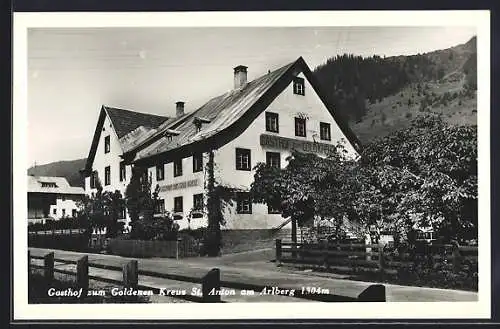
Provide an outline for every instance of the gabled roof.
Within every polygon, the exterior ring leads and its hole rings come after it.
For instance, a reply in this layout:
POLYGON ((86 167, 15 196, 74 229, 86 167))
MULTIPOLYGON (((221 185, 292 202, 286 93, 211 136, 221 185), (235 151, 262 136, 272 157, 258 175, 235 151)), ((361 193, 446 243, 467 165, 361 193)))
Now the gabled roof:
POLYGON ((28 193, 43 193, 60 194, 83 195, 85 190, 81 187, 70 186, 68 182, 65 177, 34 176, 28 175, 28 193))
POLYGON ((245 130, 248 126, 292 81, 295 76, 302 72, 308 80, 331 114, 350 143, 359 151, 361 144, 346 122, 328 102, 319 89, 318 82, 301 56, 299 59, 276 70, 268 73, 246 84, 238 89, 232 90, 224 94, 211 99, 200 108, 168 124, 164 124, 162 129, 159 128, 157 133, 148 138, 149 143, 143 144, 123 156, 129 161, 140 163, 154 162, 159 157, 165 159, 174 152, 178 156, 190 156, 196 149, 217 148, 235 138, 245 130), (204 124, 200 132, 192 121, 196 117, 201 117, 211 121, 204 124), (180 135, 169 138, 164 136, 163 131, 168 128, 181 131, 180 135))
POLYGON ((128 110, 104 106, 104 110, 105 109, 112 123, 118 138, 121 138, 130 132, 141 126, 148 128, 156 128, 166 121, 168 117, 136 112, 128 110))
POLYGON ((104 123, 105 117, 108 116, 112 124, 112 126, 119 140, 120 145, 124 152, 134 147, 141 141, 154 133, 156 128, 172 119, 168 117, 138 112, 102 105, 98 121, 84 171, 87 176, 90 172, 95 155, 100 136, 104 123))

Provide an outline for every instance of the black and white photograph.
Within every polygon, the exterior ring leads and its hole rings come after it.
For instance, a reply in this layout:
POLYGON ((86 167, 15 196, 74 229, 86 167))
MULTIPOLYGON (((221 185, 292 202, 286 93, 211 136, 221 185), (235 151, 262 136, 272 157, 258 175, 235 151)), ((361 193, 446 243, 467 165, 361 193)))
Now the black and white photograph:
POLYGON ((15 303, 21 319, 76 319, 89 316, 99 319, 195 319, 419 317, 474 318, 490 317, 489 80, 489 15, 487 11, 421 12, 355 13, 351 12, 239 13, 188 13, 122 14, 27 14, 14 17, 14 134, 14 205, 15 303), (209 303, 194 309, 193 303, 209 303))

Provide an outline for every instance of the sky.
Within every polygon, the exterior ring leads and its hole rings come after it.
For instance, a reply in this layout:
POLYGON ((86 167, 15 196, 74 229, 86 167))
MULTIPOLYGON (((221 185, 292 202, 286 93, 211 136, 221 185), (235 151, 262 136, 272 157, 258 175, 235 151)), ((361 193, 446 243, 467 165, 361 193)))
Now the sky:
POLYGON ((193 111, 210 99, 231 89, 233 85, 233 66, 242 65, 248 66, 248 81, 252 80, 267 72, 280 67, 302 56, 312 70, 332 56, 347 53, 365 56, 378 56, 409 55, 447 48, 467 42, 476 32, 474 27, 455 27, 335 27, 185 28, 33 28, 28 30, 28 167, 56 161, 87 158, 101 105, 105 105, 167 116, 175 116, 175 101, 185 101, 185 112, 193 111))

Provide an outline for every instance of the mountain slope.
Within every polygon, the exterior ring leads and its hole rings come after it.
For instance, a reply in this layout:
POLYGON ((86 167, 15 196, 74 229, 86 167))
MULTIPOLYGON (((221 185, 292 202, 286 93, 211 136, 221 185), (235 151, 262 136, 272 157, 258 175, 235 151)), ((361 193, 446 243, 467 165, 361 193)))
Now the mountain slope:
POLYGON ((86 158, 68 161, 59 161, 33 167, 28 169, 28 175, 43 176, 54 176, 65 177, 68 181, 71 186, 75 186, 84 187, 84 182, 80 174, 79 170, 83 169, 86 162, 86 158))
POLYGON ((466 43, 447 49, 409 56, 399 56, 384 58, 376 56, 366 58, 350 55, 338 56, 330 59, 323 65, 316 68, 314 72, 330 100, 351 123, 352 128, 364 144, 393 131, 406 127, 413 118, 422 113, 429 112, 443 115, 444 119, 451 124, 476 124, 477 103, 476 105, 477 71, 476 36, 466 43))

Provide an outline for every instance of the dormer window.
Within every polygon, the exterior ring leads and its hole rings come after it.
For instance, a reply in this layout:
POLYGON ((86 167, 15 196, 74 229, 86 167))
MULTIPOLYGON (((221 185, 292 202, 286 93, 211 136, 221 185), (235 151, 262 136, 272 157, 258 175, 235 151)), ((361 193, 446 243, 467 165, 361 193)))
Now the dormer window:
POLYGON ((204 123, 210 123, 211 121, 211 120, 206 118, 200 117, 195 117, 193 121, 196 127, 196 132, 200 132, 204 123))
POLYGON ((301 95, 305 95, 304 80, 304 79, 299 77, 295 77, 293 81, 293 88, 294 94, 301 95))
POLYGON ((57 188, 57 184, 54 182, 41 182, 41 186, 45 188, 57 188))

